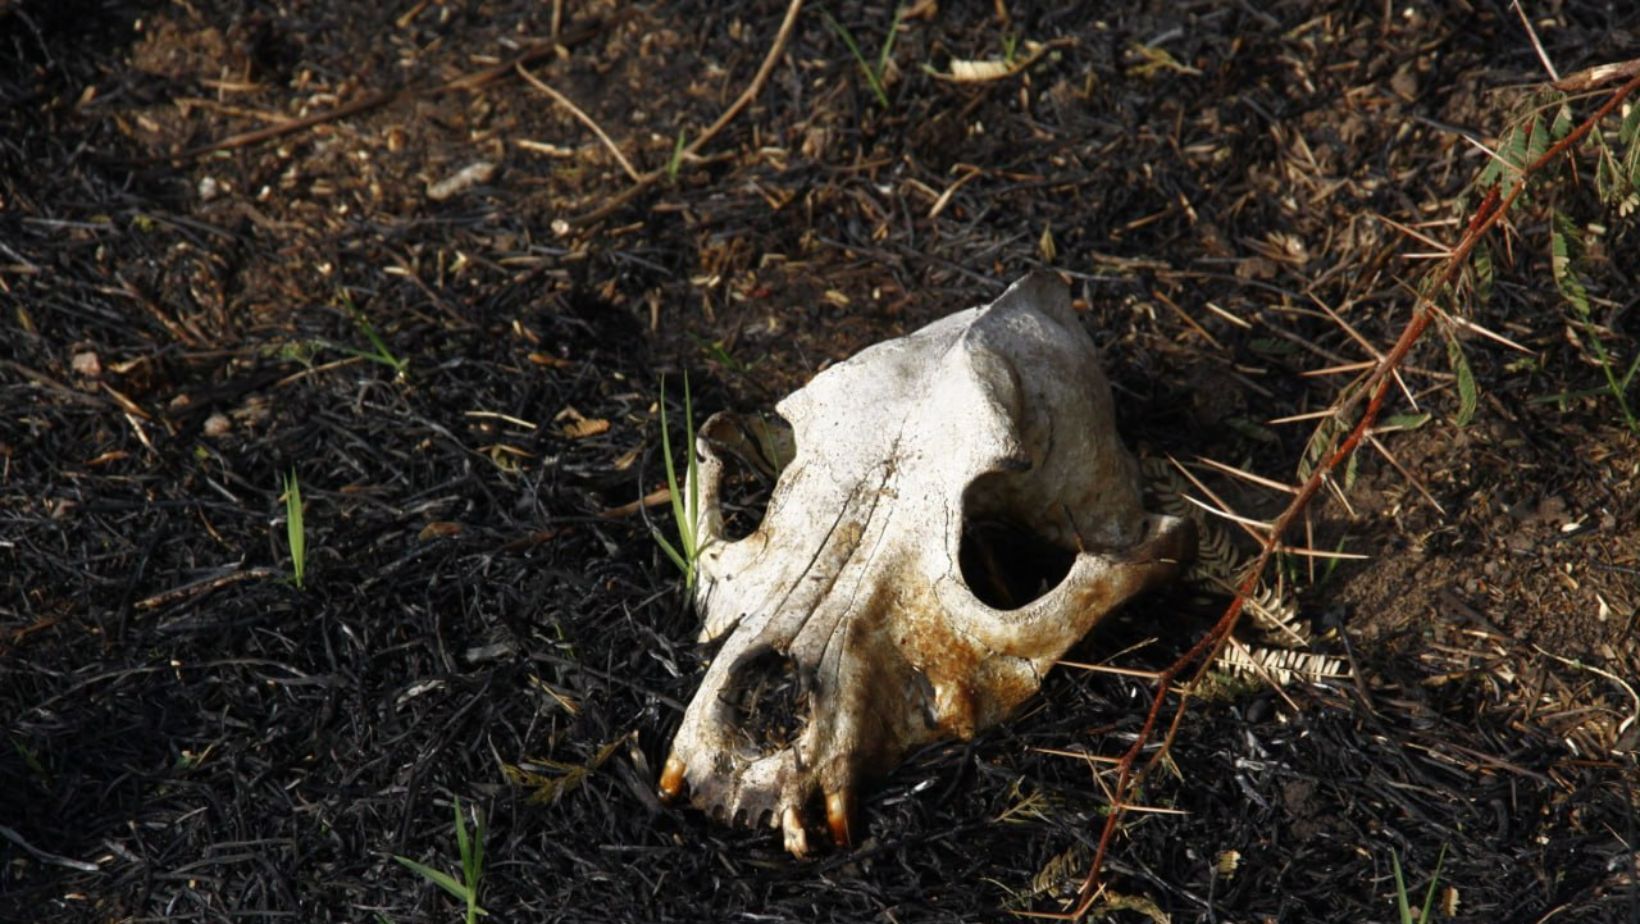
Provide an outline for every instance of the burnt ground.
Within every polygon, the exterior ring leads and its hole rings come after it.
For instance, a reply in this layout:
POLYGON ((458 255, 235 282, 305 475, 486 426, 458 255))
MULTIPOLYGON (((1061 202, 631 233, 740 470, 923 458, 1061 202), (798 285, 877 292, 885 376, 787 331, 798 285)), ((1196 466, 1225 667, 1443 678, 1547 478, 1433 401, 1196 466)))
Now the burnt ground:
MULTIPOLYGON (((1207 458, 1290 481, 1313 423, 1268 423, 1327 408, 1358 364, 1395 338, 1428 252, 1462 232, 1468 187, 1501 139, 1540 92, 1544 70, 1519 19, 1502 3, 1131 3, 1033 11, 918 3, 899 27, 881 102, 820 8, 806 8, 758 99, 694 157, 596 222, 578 222, 633 182, 585 126, 504 66, 518 57, 598 122, 639 171, 666 169, 680 132, 695 138, 748 83, 775 38, 783 3, 573 4, 558 27, 547 3, 22 3, 0 3, 0 568, 0 919, 23 921, 454 921, 461 909, 390 857, 457 868, 452 799, 487 817, 483 902, 496 921, 996 920, 1021 907, 1052 910, 1084 868, 1106 801, 1085 764, 1035 749, 1121 750, 1151 694, 1131 677, 1058 671, 1016 723, 921 753, 861 801, 858 845, 797 862, 771 833, 731 830, 653 797, 658 767, 705 662, 679 580, 633 503, 662 485, 656 413, 660 374, 689 372, 697 411, 765 408, 831 360, 993 295, 1025 269, 1048 264, 1067 274, 1116 388, 1124 437, 1144 455, 1207 458), (981 85, 938 80, 952 60, 1032 55, 1032 41, 1051 45, 1023 73, 981 85), (281 478, 294 470, 306 505, 304 586, 293 585, 281 478), (259 141, 217 142, 373 97, 379 104, 259 141)), ((1277 692, 1259 683, 1193 706, 1144 800, 1183 813, 1130 815, 1106 870, 1128 921, 1393 921, 1397 857, 1417 898, 1443 852, 1437 916, 1472 922, 1640 921, 1636 678, 1640 678, 1640 443, 1605 384, 1601 356, 1621 374, 1640 349, 1640 236, 1632 211, 1601 204, 1587 151, 1494 240, 1490 296, 1466 286, 1454 310, 1522 348, 1451 326, 1479 390, 1473 421, 1443 337, 1433 332, 1410 359, 1389 412, 1409 423, 1361 458, 1348 497, 1316 508, 1314 545, 1371 557, 1285 566, 1318 650, 1350 661, 1352 678, 1277 692), (1558 214, 1580 230, 1592 317, 1582 320, 1553 282, 1549 229, 1558 214)), ((1187 644, 1225 601, 1186 588, 1140 602, 1100 629, 1079 654, 1154 669, 1187 644)), ((1546 54, 1563 73, 1634 56, 1640 19, 1625 3, 1530 3, 1546 54)), ((826 9, 874 61, 895 10, 851 3, 826 9)), ((1273 515, 1281 499, 1204 470, 1202 477, 1247 516, 1273 515)))

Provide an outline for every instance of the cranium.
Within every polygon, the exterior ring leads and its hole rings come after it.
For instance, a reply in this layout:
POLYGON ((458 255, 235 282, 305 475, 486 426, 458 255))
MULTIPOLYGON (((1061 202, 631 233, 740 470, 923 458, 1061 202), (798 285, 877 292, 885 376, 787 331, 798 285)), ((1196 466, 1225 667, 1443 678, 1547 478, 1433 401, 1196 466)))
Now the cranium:
POLYGON ((1111 392, 1059 279, 1039 272, 1020 280, 989 306, 958 312, 902 338, 877 344, 826 370, 777 406, 790 428, 786 450, 763 454, 788 457, 759 528, 737 541, 725 536, 720 489, 726 450, 751 443, 741 420, 714 414, 697 437, 703 540, 695 602, 704 619, 702 641, 720 645, 682 722, 659 784, 664 797, 682 795, 723 821, 781 826, 788 851, 806 853, 805 810, 822 794, 832 837, 846 845, 857 785, 894 767, 911 749, 942 738, 966 738, 1004 718, 1038 689, 1044 675, 1105 613, 1173 572, 1194 547, 1188 522, 1143 512, 1135 464, 1115 433, 1111 392))

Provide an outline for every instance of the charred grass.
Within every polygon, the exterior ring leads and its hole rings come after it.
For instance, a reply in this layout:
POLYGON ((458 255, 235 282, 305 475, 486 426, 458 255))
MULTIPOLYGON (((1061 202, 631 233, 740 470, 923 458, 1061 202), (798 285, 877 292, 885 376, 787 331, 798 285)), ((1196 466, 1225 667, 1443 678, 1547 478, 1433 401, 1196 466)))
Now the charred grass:
MULTIPOLYGON (((806 864, 787 859, 773 833, 732 831, 654 799, 655 776, 703 661, 677 571, 651 538, 639 509, 665 523, 656 380, 690 374, 694 419, 724 407, 763 410, 826 362, 992 295, 1021 270, 1048 263, 1067 273, 1116 387, 1125 437, 1144 454, 1216 461, 1290 481, 1315 424, 1270 422, 1320 411, 1404 321, 1421 251, 1461 233, 1475 176, 1525 116, 1545 74, 1521 21, 1506 5, 1182 4, 1019 9, 854 5, 804 11, 757 100, 696 154, 682 155, 751 79, 773 42, 786 4, 571 5, 415 3, 387 12, 321 2, 282 12, 212 1, 172 6, 0 4, 0 749, 0 918, 23 920, 456 920, 465 910, 392 857, 452 863, 451 804, 474 805, 486 820, 483 904, 495 920, 995 920, 1018 908, 1051 909, 1080 879, 1106 803, 1097 765, 1046 750, 1114 754, 1129 743, 1150 688, 1133 677, 1060 670, 1016 724, 921 754, 862 803, 861 843, 806 864), (503 65, 523 57, 655 182, 598 222, 580 222, 633 183, 605 142, 503 65), (1022 73, 974 85, 940 80, 956 61, 1025 59, 1022 73), (300 484, 303 570, 294 582, 285 478, 300 484), (375 103, 292 130, 291 122, 363 100, 375 103)), ((1260 685, 1194 705, 1142 799, 1106 869, 1123 920, 1391 921, 1397 859, 1417 897, 1444 848, 1436 915, 1472 921, 1640 921, 1636 837, 1640 445, 1613 392, 1640 354, 1635 213, 1596 195, 1588 158, 1515 217, 1453 309, 1520 350, 1461 325, 1418 349, 1404 369, 1403 422, 1315 515, 1306 543, 1371 559, 1293 563, 1282 573, 1319 648, 1350 663, 1350 679, 1281 692, 1260 685), (1575 236, 1583 304, 1568 294, 1554 234, 1575 236)), ((1095 635, 1080 658, 1153 669, 1200 631, 1221 599, 1186 587, 1139 604, 1095 635)), ((1640 24, 1623 6, 1570 2, 1531 21, 1562 74, 1632 56, 1640 24)), ((1281 499, 1206 470, 1201 477, 1243 515, 1268 516, 1281 499)))

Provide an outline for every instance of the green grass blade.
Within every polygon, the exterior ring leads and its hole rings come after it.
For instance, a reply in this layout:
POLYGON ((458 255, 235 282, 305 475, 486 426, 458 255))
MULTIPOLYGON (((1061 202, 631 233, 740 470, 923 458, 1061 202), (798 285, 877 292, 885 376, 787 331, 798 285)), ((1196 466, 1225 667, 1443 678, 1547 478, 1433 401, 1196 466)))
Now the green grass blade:
POLYGON ((294 583, 298 589, 303 589, 305 578, 305 531, 303 519, 303 506, 298 477, 293 467, 284 480, 284 490, 287 518, 287 540, 292 560, 292 568, 294 583))
POLYGON ((1437 864, 1427 889, 1419 920, 1420 924, 1427 924, 1430 920, 1440 876, 1444 863, 1444 859, 1448 845, 1443 844, 1438 856, 1437 864))
POLYGON ((821 13, 830 27, 843 42, 854 58, 860 70, 865 77, 871 90, 882 107, 886 110, 890 104, 885 90, 881 83, 879 75, 867 60, 850 32, 827 13, 821 13))
POLYGON ((666 172, 669 183, 675 183, 680 169, 685 148, 686 136, 684 129, 680 128, 672 153, 667 165, 666 172))
POLYGON ((680 536, 692 562, 697 558, 699 550, 697 529, 699 512, 699 479, 696 447, 693 442, 696 432, 692 416, 692 399, 688 374, 684 375, 686 429, 687 479, 686 525, 680 525, 680 536))
POLYGON ((903 12, 900 8, 896 8, 889 32, 885 39, 879 54, 876 71, 880 80, 887 68, 903 12))
POLYGON ((1635 377, 1637 371, 1640 371, 1640 355, 1638 353, 1619 383, 1621 391, 1626 392, 1635 377))
POLYGON ((394 859, 463 902, 467 902, 469 898, 467 888, 448 874, 420 863, 407 857, 399 855, 394 855, 394 859))
POLYGON ((484 813, 480 810, 474 810, 474 836, 471 868, 468 873, 467 882, 474 892, 475 898, 483 872, 485 831, 484 813))
POLYGON ((683 573, 687 574, 690 570, 688 563, 681 553, 664 537, 658 529, 652 529, 652 535, 663 551, 683 573))
POLYGON ((1392 868, 1396 891, 1398 919, 1402 924, 1413 924, 1408 898, 1402 872, 1397 853, 1392 850, 1392 868))
POLYGON ((693 589, 695 577, 695 564, 698 557, 698 467, 695 460, 692 403, 687 374, 685 376, 686 451, 690 454, 686 470, 688 477, 688 498, 680 485, 670 440, 668 416, 666 410, 665 379, 661 378, 659 403, 663 459, 672 510, 678 531, 678 544, 674 546, 663 538, 657 529, 653 531, 658 543, 684 574, 686 588, 693 589))
POLYGON ((339 296, 342 304, 357 328, 363 333, 372 346, 372 351, 368 352, 342 344, 328 344, 333 348, 357 357, 373 361, 392 368, 396 375, 403 376, 406 372, 410 362, 395 355, 364 314, 354 304, 349 294, 344 289, 339 296))
POLYGON ((472 851, 471 841, 463 819, 459 797, 453 800, 453 810, 455 834, 457 839, 458 854, 462 858, 465 882, 470 889, 474 882, 471 872, 469 859, 472 851))

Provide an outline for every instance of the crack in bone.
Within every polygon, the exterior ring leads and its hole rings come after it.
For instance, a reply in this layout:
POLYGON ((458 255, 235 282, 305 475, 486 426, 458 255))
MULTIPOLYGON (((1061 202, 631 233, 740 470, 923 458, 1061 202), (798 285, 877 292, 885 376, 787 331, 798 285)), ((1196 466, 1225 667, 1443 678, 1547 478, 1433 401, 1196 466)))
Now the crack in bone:
POLYGON ((1047 669, 1104 615, 1135 593, 1172 575, 1194 544, 1188 523, 1142 511, 1136 466, 1115 433, 1111 393, 1061 282, 1033 273, 988 306, 955 313, 904 337, 875 345, 821 373, 776 408, 790 426, 790 439, 765 427, 762 437, 725 414, 708 419, 697 442, 705 544, 695 601, 704 618, 702 640, 721 644, 684 716, 661 785, 668 796, 687 789, 694 804, 726 822, 780 827, 788 851, 807 852, 806 813, 821 794, 834 839, 848 840, 858 786, 893 769, 913 748, 945 737, 966 738, 1003 719, 1037 690, 1047 669), (762 524, 741 540, 724 539, 720 489, 723 458, 758 438, 786 454, 762 524))

